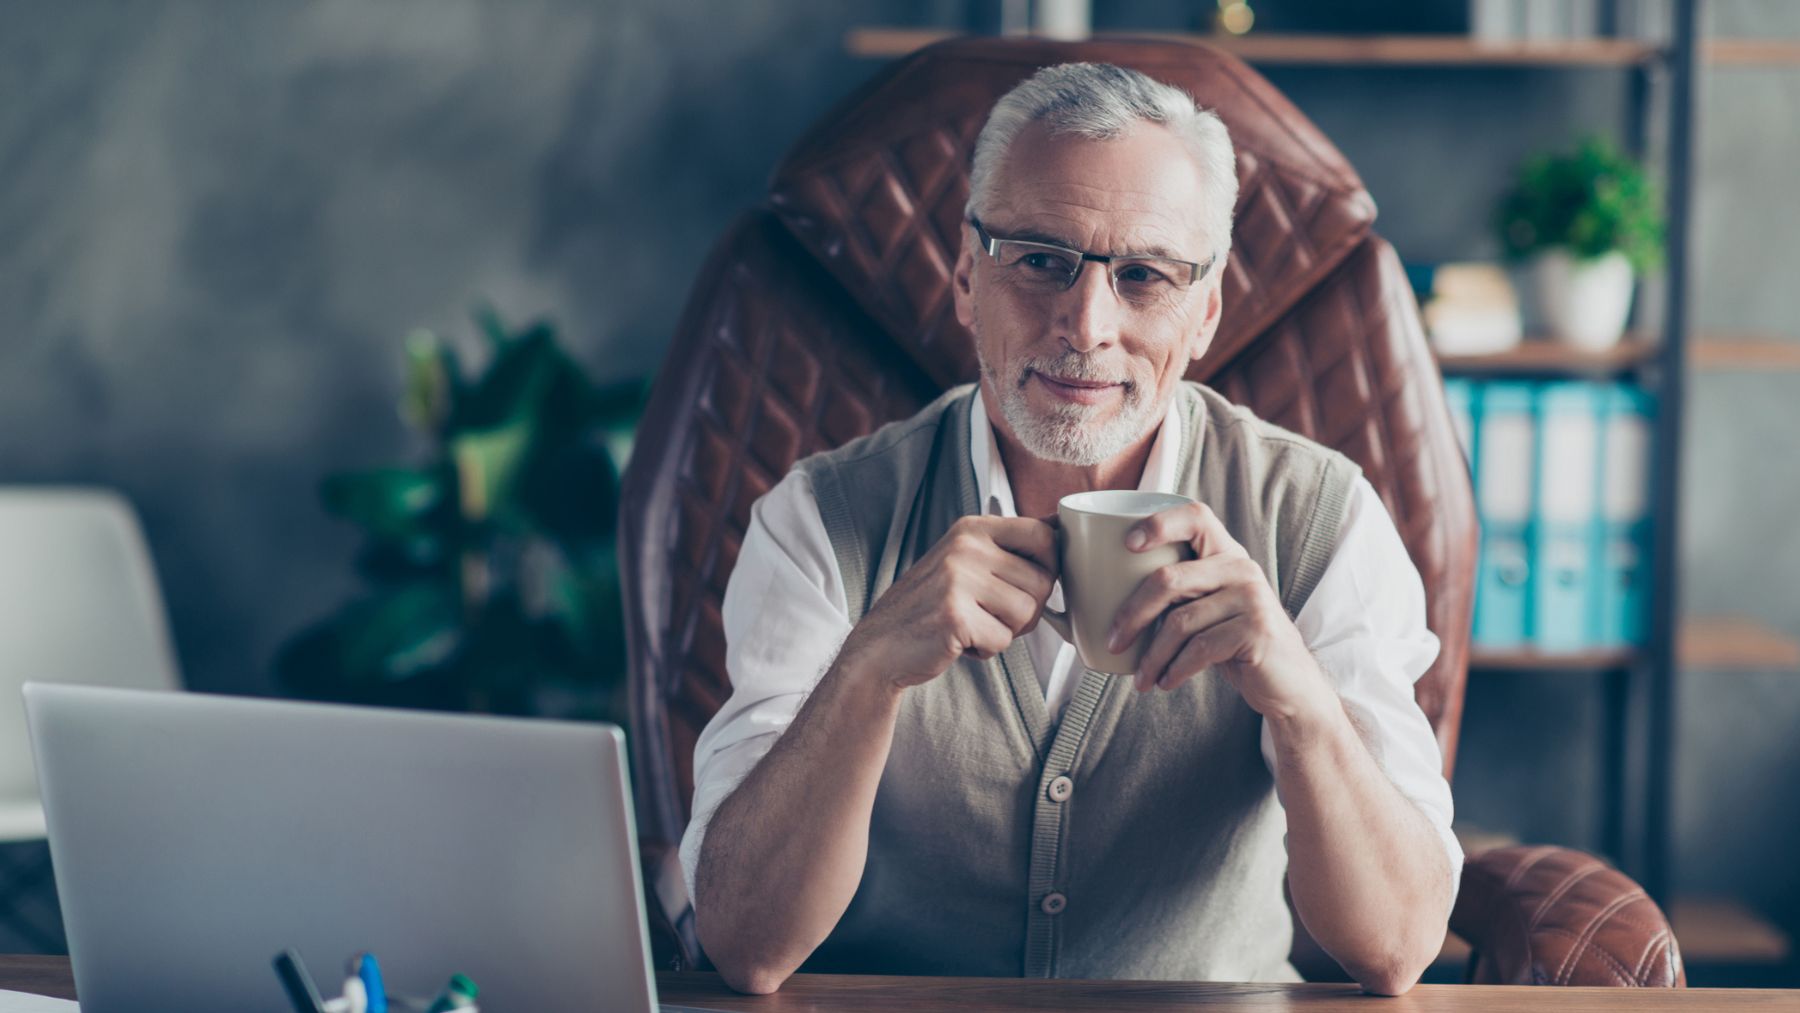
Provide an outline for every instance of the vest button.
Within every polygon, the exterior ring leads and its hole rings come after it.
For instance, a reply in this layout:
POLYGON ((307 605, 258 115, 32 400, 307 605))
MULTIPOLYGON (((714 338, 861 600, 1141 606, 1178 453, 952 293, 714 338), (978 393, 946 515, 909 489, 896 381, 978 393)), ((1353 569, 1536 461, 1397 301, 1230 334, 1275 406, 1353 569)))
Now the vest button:
POLYGON ((1067 775, 1055 777, 1047 787, 1047 797, 1053 802, 1061 803, 1067 801, 1072 794, 1073 782, 1067 775))
POLYGON ((1044 914, 1052 916, 1060 914, 1065 908, 1067 904, 1066 896, 1059 892, 1052 892, 1045 895, 1041 901, 1040 908, 1044 914))

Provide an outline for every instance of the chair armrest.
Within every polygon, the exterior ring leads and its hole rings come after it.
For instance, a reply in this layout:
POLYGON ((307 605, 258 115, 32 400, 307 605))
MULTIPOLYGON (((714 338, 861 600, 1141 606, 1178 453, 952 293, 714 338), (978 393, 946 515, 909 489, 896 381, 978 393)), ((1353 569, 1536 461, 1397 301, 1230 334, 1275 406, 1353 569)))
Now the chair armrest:
POLYGON ((704 969, 699 959, 700 950, 693 928, 693 915, 679 863, 677 844, 641 837, 639 844, 645 890, 652 963, 656 969, 676 971, 704 969))
POLYGON ((1558 846, 1497 848, 1467 859, 1450 927, 1473 946, 1466 980, 1479 984, 1640 987, 1685 987, 1685 974, 1675 936, 1663 912, 1638 884, 1592 855, 1558 846))

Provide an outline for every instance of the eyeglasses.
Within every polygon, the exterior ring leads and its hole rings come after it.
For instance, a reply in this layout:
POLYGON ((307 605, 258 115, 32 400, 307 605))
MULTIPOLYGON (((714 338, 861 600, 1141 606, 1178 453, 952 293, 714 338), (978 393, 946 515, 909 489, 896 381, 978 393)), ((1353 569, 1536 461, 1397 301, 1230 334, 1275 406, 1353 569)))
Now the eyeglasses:
POLYGON ((1155 255, 1100 255, 1042 242, 994 237, 989 234, 978 219, 969 219, 983 248, 1003 271, 1008 281, 1023 290, 1050 293, 1066 291, 1075 284, 1086 262, 1091 261, 1105 265, 1115 296, 1127 303, 1142 307, 1162 306, 1207 275, 1216 258, 1211 258, 1203 264, 1155 255))

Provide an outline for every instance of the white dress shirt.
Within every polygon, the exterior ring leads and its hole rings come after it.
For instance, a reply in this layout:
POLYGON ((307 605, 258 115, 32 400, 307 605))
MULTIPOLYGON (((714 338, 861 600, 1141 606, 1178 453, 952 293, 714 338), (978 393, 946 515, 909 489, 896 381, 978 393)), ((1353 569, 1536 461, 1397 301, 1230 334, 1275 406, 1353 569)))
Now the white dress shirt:
MULTIPOLYGON (((722 603, 727 669, 734 692, 702 732, 695 747, 693 815, 678 850, 689 898, 703 838, 713 813, 778 740, 830 664, 851 629, 842 577, 807 474, 793 469, 756 504, 722 603)), ((1441 838, 1449 859, 1452 898, 1460 878, 1463 854, 1451 830, 1453 807, 1437 741, 1413 694, 1413 685, 1435 660, 1440 644, 1425 624, 1424 587, 1384 506, 1372 486, 1360 475, 1348 500, 1334 554, 1294 623, 1331 680, 1367 749, 1394 786, 1422 812, 1441 838)), ((1045 622, 1024 637, 1053 721, 1059 717, 1081 675, 1076 650, 1045 622)), ((1003 516, 1016 515, 1011 488, 978 387, 974 397, 969 451, 981 504, 996 500, 1003 516)), ((1174 492, 1183 436, 1178 407, 1172 398, 1138 486, 1141 490, 1174 492)), ((1260 740, 1265 763, 1274 771, 1273 744, 1266 724, 1260 740)), ((1054 588, 1048 605, 1062 608, 1060 583, 1054 588)))

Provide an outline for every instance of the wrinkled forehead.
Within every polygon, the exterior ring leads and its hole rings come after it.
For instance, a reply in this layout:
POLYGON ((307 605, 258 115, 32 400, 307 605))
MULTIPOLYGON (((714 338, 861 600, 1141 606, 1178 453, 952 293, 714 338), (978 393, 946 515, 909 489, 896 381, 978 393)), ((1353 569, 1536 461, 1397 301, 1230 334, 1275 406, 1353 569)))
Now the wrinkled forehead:
POLYGON ((1116 137, 1100 140, 1054 132, 1040 121, 1024 128, 1009 146, 995 173, 988 225, 1100 253, 1157 252, 1193 261, 1209 246, 1205 232, 1206 183, 1199 162, 1175 134, 1158 123, 1139 122, 1116 137))

